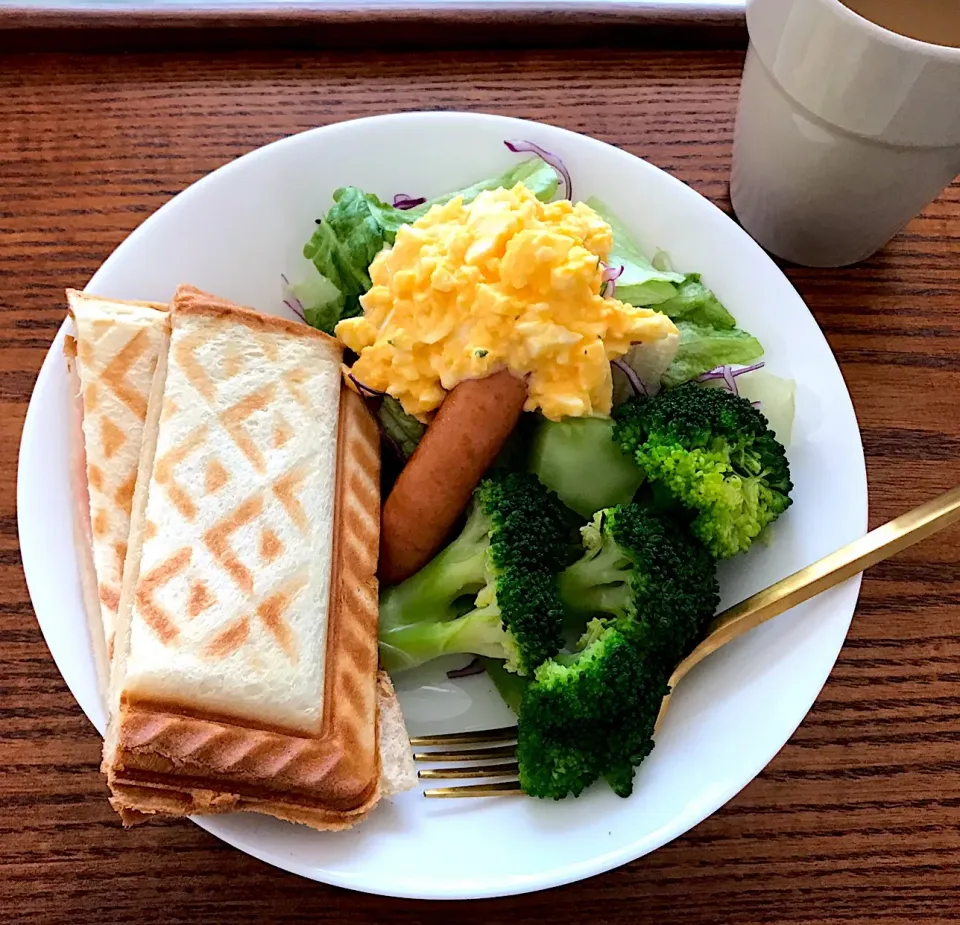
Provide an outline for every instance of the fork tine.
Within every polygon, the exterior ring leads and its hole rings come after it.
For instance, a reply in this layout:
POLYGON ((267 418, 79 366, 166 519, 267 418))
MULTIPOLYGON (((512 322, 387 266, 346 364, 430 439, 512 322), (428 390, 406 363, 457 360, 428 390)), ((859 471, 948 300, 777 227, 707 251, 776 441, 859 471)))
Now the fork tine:
POLYGON ((413 757, 414 761, 468 761, 493 759, 511 757, 515 755, 516 745, 504 745, 489 748, 452 750, 441 750, 426 752, 414 752, 413 757))
POLYGON ((480 784, 428 789, 423 791, 424 796, 430 798, 465 798, 488 797, 510 795, 523 795, 518 781, 504 781, 488 784, 480 784))
POLYGON ((514 725, 487 730, 410 737, 411 746, 478 744, 492 743, 516 738, 518 726, 514 725))
POLYGON ((518 772, 518 765, 516 761, 478 766, 452 768, 424 769, 418 771, 418 778, 423 779, 477 779, 516 776, 518 772))

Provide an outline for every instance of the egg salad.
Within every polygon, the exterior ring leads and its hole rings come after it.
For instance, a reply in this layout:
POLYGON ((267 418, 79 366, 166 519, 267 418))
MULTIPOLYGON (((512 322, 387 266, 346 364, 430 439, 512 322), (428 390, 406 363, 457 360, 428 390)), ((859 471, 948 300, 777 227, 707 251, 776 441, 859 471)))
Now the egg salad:
POLYGON ((505 367, 528 383, 527 411, 540 410, 548 419, 610 414, 612 399, 611 361, 627 353, 633 345, 653 343, 678 332, 668 316, 602 295, 604 269, 614 243, 611 227, 588 205, 567 200, 543 203, 521 182, 513 186, 485 191, 468 203, 460 196, 432 208, 417 220, 398 229, 393 246, 381 249, 368 268, 372 286, 359 300, 364 314, 340 321, 335 330, 340 340, 359 355, 351 371, 359 382, 397 398, 406 412, 423 420, 441 404, 447 392, 464 379, 484 377, 505 367))

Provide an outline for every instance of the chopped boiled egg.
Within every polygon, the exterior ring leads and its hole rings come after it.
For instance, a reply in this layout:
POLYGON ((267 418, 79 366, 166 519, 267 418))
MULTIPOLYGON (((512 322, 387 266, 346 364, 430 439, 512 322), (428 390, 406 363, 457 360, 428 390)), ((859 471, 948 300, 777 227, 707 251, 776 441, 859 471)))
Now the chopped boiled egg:
POLYGON ((483 192, 467 205, 459 197, 430 211, 411 225, 400 227, 393 247, 380 251, 369 268, 372 287, 360 300, 365 314, 339 322, 335 331, 342 342, 360 356, 352 369, 359 382, 397 397, 406 411, 422 419, 439 406, 447 392, 464 379, 483 377, 504 367, 528 382, 527 411, 540 410, 549 419, 609 414, 612 400, 611 360, 628 352, 632 345, 656 342, 678 332, 667 316, 601 296, 603 267, 612 246, 612 229, 587 204, 564 201, 542 203, 521 183, 512 188, 483 192))

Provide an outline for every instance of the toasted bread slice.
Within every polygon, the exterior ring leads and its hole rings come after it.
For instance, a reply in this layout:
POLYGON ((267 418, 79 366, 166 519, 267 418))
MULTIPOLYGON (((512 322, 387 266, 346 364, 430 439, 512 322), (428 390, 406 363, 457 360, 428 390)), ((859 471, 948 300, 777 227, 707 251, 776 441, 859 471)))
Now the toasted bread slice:
POLYGON ((167 319, 166 306, 156 303, 118 301, 67 290, 68 310, 75 332, 64 341, 76 419, 71 439, 74 493, 78 506, 75 522, 82 583, 100 679, 105 683, 112 648, 130 525, 130 516, 148 398, 167 319))
POLYGON ((377 597, 375 576, 379 513, 379 442, 375 424, 359 398, 339 385, 340 350, 335 341, 306 327, 241 309, 188 287, 180 287, 171 309, 171 338, 158 363, 141 460, 120 612, 104 764, 118 808, 125 812, 213 812, 247 808, 325 828, 345 827, 370 810, 379 796, 380 757, 377 747, 377 597))

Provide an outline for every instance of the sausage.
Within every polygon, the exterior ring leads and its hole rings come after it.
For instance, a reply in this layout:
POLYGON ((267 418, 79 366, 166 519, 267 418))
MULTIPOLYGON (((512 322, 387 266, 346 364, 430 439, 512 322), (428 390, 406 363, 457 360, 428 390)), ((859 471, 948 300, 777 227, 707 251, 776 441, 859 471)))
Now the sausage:
POLYGON ((412 575, 428 562, 441 547, 470 500, 473 491, 517 424, 527 396, 526 384, 506 369, 482 379, 462 381, 448 394, 398 478, 383 507, 379 575, 384 584, 395 584, 412 575))

